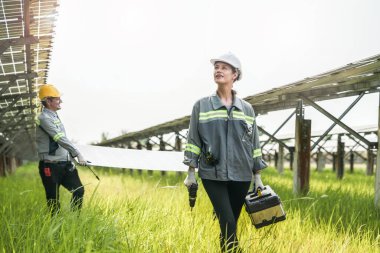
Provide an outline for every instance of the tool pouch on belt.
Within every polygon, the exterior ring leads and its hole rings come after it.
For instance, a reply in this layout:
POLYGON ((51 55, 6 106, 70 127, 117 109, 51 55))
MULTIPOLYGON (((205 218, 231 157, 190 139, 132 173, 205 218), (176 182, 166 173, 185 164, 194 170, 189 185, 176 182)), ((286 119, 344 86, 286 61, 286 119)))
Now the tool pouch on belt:
POLYGON ((47 134, 49 138, 49 153, 47 154, 51 155, 55 155, 55 151, 59 148, 59 144, 55 141, 53 139, 41 126, 39 126, 41 130, 47 134))

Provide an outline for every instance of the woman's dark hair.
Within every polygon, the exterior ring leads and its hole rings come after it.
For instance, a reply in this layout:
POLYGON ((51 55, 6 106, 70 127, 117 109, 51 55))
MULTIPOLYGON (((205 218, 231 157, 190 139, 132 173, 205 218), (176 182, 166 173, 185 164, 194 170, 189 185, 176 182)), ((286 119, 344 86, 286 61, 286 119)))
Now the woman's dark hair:
POLYGON ((234 73, 237 73, 237 77, 234 81, 234 82, 238 80, 240 75, 240 71, 236 68, 231 65, 230 65, 232 69, 233 74, 234 73))

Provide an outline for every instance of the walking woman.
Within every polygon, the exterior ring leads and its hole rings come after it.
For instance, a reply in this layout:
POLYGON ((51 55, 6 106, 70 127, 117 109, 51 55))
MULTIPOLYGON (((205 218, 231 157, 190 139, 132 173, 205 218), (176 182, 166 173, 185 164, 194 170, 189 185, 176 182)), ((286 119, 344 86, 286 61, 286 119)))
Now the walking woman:
POLYGON ((222 252, 241 252, 236 234, 237 228, 237 223, 253 174, 255 189, 264 187, 260 177, 260 171, 267 166, 262 159, 258 133, 253 108, 249 103, 237 97, 233 87, 234 82, 242 79, 242 70, 240 61, 235 55, 228 53, 210 61, 214 67, 214 80, 217 85, 216 93, 198 100, 193 107, 190 123, 187 144, 185 150, 185 156, 184 163, 189 166, 188 174, 184 182, 187 188, 196 183, 195 168, 198 168, 198 174, 213 206, 220 225, 220 243, 222 252))

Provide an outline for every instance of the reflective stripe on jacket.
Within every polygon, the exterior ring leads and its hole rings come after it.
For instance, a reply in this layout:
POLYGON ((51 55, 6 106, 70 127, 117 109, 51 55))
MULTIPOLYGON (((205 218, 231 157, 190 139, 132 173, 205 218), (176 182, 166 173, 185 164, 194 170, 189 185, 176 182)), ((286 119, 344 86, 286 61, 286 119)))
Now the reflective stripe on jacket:
POLYGON ((212 95, 198 100, 193 107, 190 123, 187 143, 185 149, 185 155, 184 164, 198 169, 199 176, 204 179, 226 181, 230 180, 235 181, 250 181, 252 178, 252 173, 265 168, 267 165, 262 159, 259 137, 253 109, 249 103, 239 98, 234 95, 233 104, 229 110, 223 105, 217 94, 212 95), (210 164, 210 154, 216 162, 210 164))
POLYGON ((46 108, 43 108, 42 112, 36 116, 36 139, 37 149, 39 156, 40 160, 59 161, 70 161, 69 153, 72 157, 76 157, 79 153, 75 146, 70 142, 66 136, 65 129, 56 112, 50 110, 46 108), (51 139, 58 144, 58 148, 54 151, 51 146, 53 145, 51 139), (51 137, 49 141, 49 136, 51 137))

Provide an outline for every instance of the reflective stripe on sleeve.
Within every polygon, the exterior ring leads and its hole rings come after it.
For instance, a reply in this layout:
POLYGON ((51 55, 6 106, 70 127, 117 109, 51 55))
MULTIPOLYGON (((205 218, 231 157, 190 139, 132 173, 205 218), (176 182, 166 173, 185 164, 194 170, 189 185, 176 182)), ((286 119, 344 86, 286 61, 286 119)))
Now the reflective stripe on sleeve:
POLYGON ((197 155, 201 154, 200 153, 200 148, 195 145, 191 144, 187 143, 189 144, 186 144, 185 151, 188 151, 193 153, 197 155))
POLYGON ((55 141, 57 141, 64 136, 66 135, 62 132, 61 132, 57 134, 53 137, 54 142, 55 141))
POLYGON ((260 147, 259 149, 255 149, 253 152, 253 158, 255 158, 261 156, 262 156, 261 149, 260 147))

